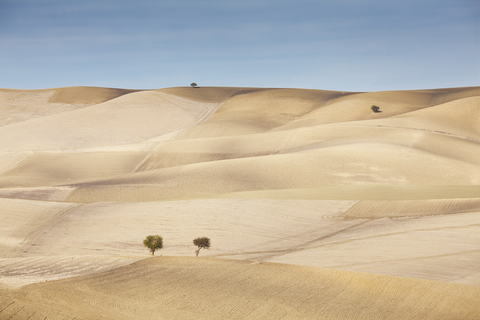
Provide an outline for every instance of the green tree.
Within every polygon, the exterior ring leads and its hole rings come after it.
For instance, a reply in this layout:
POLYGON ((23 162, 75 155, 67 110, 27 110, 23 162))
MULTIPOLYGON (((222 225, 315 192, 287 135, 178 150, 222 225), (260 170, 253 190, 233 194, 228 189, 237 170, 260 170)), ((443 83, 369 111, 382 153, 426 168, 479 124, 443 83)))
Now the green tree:
POLYGON ((375 105, 374 104, 371 108, 374 113, 378 113, 381 112, 379 107, 375 105))
POLYGON ((155 252, 155 251, 163 248, 163 239, 161 236, 157 235, 148 235, 143 241, 144 246, 148 248, 149 248, 150 251, 153 256, 155 252))
POLYGON ((202 248, 209 249, 210 247, 210 239, 206 237, 200 237, 193 240, 193 244, 199 248, 196 251, 197 258, 200 251, 202 248))
POLYGON ((194 82, 189 85, 194 88, 197 87, 197 84, 194 82))

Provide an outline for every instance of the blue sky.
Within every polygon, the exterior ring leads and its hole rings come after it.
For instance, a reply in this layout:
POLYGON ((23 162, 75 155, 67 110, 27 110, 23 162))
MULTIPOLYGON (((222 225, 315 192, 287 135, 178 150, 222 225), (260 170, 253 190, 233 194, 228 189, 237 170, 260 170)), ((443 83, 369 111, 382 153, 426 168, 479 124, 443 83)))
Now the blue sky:
POLYGON ((372 91, 474 86, 480 86, 480 0, 413 0, 395 1, 373 0, 201 0, 0 0, 0 88, 35 89, 81 85, 141 89, 148 89, 189 85, 192 81, 201 86, 283 87, 354 91, 372 91))

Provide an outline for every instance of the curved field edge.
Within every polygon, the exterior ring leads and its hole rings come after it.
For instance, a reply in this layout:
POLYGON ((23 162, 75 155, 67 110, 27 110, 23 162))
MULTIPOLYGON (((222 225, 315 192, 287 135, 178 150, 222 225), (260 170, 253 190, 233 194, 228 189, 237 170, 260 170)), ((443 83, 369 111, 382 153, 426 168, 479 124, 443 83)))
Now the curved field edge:
MULTIPOLYGON (((181 195, 172 192, 163 186, 140 184, 138 185, 103 185, 83 186, 76 188, 72 188, 65 200, 69 202, 86 203, 110 201, 121 202, 135 202, 168 201, 194 199, 220 199, 224 198, 261 199, 291 199, 314 200, 416 200, 439 199, 457 199, 478 198, 480 194, 480 186, 428 186, 408 185, 404 186, 394 185, 365 185, 331 186, 307 188, 265 190, 244 191, 218 194, 187 194, 181 195)), ((17 189, 15 197, 22 198, 21 189, 17 189)))
POLYGON ((344 216, 350 218, 357 218, 362 219, 392 217, 421 216, 426 215, 432 215, 451 214, 480 211, 480 199, 447 199, 423 200, 371 201, 360 201, 345 212, 344 216))

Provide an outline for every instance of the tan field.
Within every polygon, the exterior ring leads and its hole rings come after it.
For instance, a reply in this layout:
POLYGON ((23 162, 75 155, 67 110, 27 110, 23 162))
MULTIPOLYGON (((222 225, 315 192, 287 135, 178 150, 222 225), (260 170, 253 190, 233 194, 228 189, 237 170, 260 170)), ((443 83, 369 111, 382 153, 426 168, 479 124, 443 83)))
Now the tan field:
POLYGON ((133 90, 86 87, 70 87, 41 90, 0 90, 0 319, 441 319, 480 319, 480 87, 361 93, 314 90, 210 87, 133 90), (142 243, 146 235, 161 234, 165 246, 152 257, 142 243), (196 257, 192 240, 200 235, 209 237, 213 246, 196 257), (371 111, 375 104, 380 112, 371 111))

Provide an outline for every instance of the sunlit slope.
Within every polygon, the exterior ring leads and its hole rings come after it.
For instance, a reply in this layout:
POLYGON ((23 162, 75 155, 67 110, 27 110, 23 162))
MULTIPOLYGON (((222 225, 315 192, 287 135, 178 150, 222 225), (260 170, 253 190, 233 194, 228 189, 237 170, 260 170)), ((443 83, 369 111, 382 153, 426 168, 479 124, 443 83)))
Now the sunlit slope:
POLYGON ((12 166, 1 175, 0 180, 0 186, 10 188, 27 187, 54 186, 74 183, 118 175, 134 171, 138 164, 143 162, 148 154, 144 151, 133 151, 117 151, 103 152, 99 151, 73 152, 45 152, 28 154, 23 160, 12 166))
MULTIPOLYGON (((135 201, 135 195, 150 189, 157 196, 143 196, 141 201, 204 196, 210 194, 360 185, 420 185, 467 186, 480 184, 478 88, 467 88, 414 91, 351 93, 314 90, 234 88, 170 88, 160 90, 128 93, 104 102, 100 101, 123 92, 99 90, 97 104, 75 110, 28 120, 0 128, 3 161, 0 167, 0 186, 8 188, 68 185, 80 186, 70 201, 108 201, 123 198, 121 189, 117 189, 109 197, 110 189, 119 186, 128 192, 130 201, 135 201), (381 112, 372 112, 371 105, 378 105, 381 112), (96 196, 84 195, 93 189, 96 196), (130 190, 137 185, 139 190, 130 190)), ((81 101, 78 89, 66 88, 64 92, 57 89, 55 101, 72 102, 81 101)))
MULTIPOLYGON (((98 180, 83 184, 72 194, 71 201, 123 201, 135 201, 135 193, 143 201, 207 196, 213 194, 255 191, 335 187, 344 186, 350 188, 357 186, 360 193, 367 185, 377 185, 379 189, 392 186, 470 186, 474 187, 480 183, 480 145, 472 140, 426 132, 418 132, 402 129, 384 129, 358 126, 338 125, 298 130, 294 132, 284 131, 234 137, 171 141, 159 144, 135 173, 105 180, 98 180), (335 131, 343 132, 334 137, 335 131)), ((364 195, 357 198, 354 194, 352 199, 364 199, 364 195)))
POLYGON ((480 168, 475 165, 442 157, 438 157, 422 152, 390 145, 358 144, 353 146, 345 145, 299 153, 205 162, 163 169, 150 170, 80 185, 69 198, 70 201, 121 201, 123 190, 128 193, 129 201, 135 201, 132 197, 134 193, 147 195, 148 188, 155 188, 151 191, 157 195, 152 200, 198 197, 214 194, 259 190, 313 188, 325 186, 356 185, 360 188, 364 184, 389 185, 474 185, 480 181, 480 168), (132 186, 145 187, 137 190, 130 190, 132 186), (385 167, 385 162, 390 165, 385 167), (407 156, 409 161, 405 163, 407 156))
MULTIPOLYGON (((307 126, 354 121, 371 120, 382 119, 397 116, 411 112, 424 109, 430 109, 431 107, 459 100, 478 97, 480 94, 480 88, 458 88, 456 89, 420 90, 416 91, 396 91, 374 92, 357 93, 349 95, 343 95, 329 101, 320 108, 318 108, 298 118, 283 126, 277 127, 276 130, 281 130, 295 128, 301 128, 307 126), (371 106, 377 106, 380 112, 372 113, 371 106)), ((461 108, 449 107, 452 113, 468 113, 464 105, 461 108)))
POLYGON ((217 103, 203 103, 184 99, 160 92, 150 91, 143 91, 124 95, 115 99, 76 110, 46 116, 8 125, 0 128, 0 135, 4 138, 0 142, 0 151, 39 150, 57 150, 102 147, 140 143, 153 138, 177 131, 196 124, 214 112, 217 107, 217 103))
POLYGON ((323 106, 333 99, 339 96, 348 95, 348 93, 330 91, 314 90, 278 89, 252 89, 238 92, 227 100, 223 102, 222 106, 204 123, 185 131, 181 136, 183 139, 194 138, 218 137, 223 136, 240 135, 265 132, 269 130, 293 121, 297 117, 301 116, 323 106))
POLYGON ((401 127, 417 130, 422 130, 434 132, 438 134, 443 134, 457 136, 466 139, 470 139, 478 143, 480 140, 480 97, 476 96, 456 100, 425 109, 412 112, 393 117, 384 122, 383 125, 401 127))
POLYGON ((60 88, 37 90, 28 90, 0 89, 0 126, 6 125, 44 116, 66 112, 107 101, 128 93, 135 92, 135 90, 91 87, 65 87, 60 88))
POLYGON ((263 263, 217 260, 198 258, 176 258, 160 257, 141 261, 103 273, 51 282, 33 284, 11 292, 2 298, 3 314, 10 316, 22 311, 26 318, 35 311, 49 319, 63 319, 58 313, 76 318, 115 319, 147 319, 170 318, 195 319, 404 319, 475 319, 480 317, 480 288, 471 286, 445 283, 306 267, 263 263), (22 305, 25 310, 18 311, 22 305))
POLYGON ((55 93, 49 100, 49 102, 54 103, 88 104, 92 105, 104 102, 121 96, 127 94, 139 91, 139 90, 122 89, 112 88, 92 87, 79 86, 75 87, 67 87, 59 88, 55 89, 55 93))

